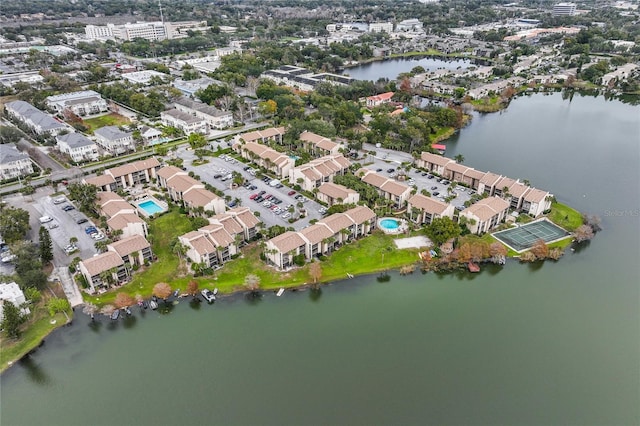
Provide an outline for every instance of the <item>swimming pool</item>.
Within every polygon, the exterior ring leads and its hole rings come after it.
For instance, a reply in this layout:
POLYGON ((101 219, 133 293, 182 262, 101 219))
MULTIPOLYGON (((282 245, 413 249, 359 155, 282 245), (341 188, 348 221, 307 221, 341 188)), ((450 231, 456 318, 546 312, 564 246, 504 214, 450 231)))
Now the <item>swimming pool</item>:
POLYGON ((400 225, 398 220, 394 219, 385 218, 385 219, 380 220, 379 224, 381 228, 384 228, 385 230, 392 231, 396 231, 399 227, 400 225))
POLYGON ((138 207, 143 210, 150 216, 157 213, 164 212, 165 210, 154 201, 152 200, 147 200, 138 204, 138 207))

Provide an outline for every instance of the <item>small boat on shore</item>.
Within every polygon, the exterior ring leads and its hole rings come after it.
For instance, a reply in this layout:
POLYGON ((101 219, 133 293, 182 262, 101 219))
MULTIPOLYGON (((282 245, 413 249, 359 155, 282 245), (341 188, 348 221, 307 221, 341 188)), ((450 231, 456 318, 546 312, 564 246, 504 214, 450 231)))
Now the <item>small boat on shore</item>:
POLYGON ((111 315, 111 320, 116 320, 118 319, 120 314, 120 310, 115 310, 111 315))
POLYGON ((279 297, 283 295, 282 294, 286 291, 285 290, 284 288, 280 288, 276 295, 279 297))
POLYGON ((467 266, 468 266, 468 270, 473 273, 476 273, 480 271, 480 267, 478 264, 471 262, 469 262, 467 266))
POLYGON ((156 301, 155 300, 151 300, 149 303, 150 308, 153 310, 157 309, 158 307, 158 305, 156 301))
POLYGON ((174 297, 178 297, 179 295, 179 291, 181 290, 177 289, 176 289, 173 294, 174 297))
POLYGON ((124 310, 126 314, 130 316, 131 314, 132 316, 132 313, 129 307, 125 307, 124 310))

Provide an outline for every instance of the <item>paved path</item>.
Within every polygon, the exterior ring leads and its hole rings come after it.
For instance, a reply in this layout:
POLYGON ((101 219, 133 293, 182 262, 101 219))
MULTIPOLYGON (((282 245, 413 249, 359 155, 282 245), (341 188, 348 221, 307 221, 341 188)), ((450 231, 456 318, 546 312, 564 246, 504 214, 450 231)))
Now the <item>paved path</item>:
POLYGON ((429 247, 433 245, 431 241, 427 238, 423 236, 414 237, 395 239, 394 241, 397 247, 400 249, 412 248, 429 247))
POLYGON ((69 274, 68 267, 64 266, 60 267, 56 267, 53 274, 59 278, 63 288, 65 294, 70 303, 71 307, 75 307, 84 303, 80 291, 75 283, 69 274))

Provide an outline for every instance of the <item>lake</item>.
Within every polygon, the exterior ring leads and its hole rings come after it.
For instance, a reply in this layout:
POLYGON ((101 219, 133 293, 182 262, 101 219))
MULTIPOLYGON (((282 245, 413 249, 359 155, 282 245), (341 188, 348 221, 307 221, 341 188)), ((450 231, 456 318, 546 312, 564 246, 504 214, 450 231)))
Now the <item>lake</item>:
POLYGON ((459 68, 464 69, 474 65, 468 60, 444 60, 426 57, 428 58, 405 58, 389 59, 360 65, 345 69, 342 74, 347 75, 355 79, 376 81, 380 78, 386 78, 390 80, 395 80, 400 73, 411 71, 415 66, 421 66, 427 71, 433 71, 439 69, 455 70, 459 68))
POLYGON ((639 284, 640 129, 638 108, 602 98, 575 96, 570 103, 557 94, 515 98, 508 110, 498 114, 479 115, 448 144, 447 155, 464 154, 466 165, 528 180, 582 211, 601 216, 604 230, 587 246, 565 255, 558 263, 523 265, 511 260, 503 267, 484 267, 481 273, 391 275, 390 282, 378 282, 375 277, 362 277, 322 287, 322 293, 290 292, 279 298, 270 293, 257 303, 238 295, 194 310, 186 300, 164 315, 152 311, 115 323, 103 318, 93 324, 79 313, 73 324, 51 335, 40 350, 2 375, 1 425, 67 425, 160 424, 281 425, 352 424, 375 425, 485 425, 628 425, 640 423, 639 406, 640 361, 639 284))

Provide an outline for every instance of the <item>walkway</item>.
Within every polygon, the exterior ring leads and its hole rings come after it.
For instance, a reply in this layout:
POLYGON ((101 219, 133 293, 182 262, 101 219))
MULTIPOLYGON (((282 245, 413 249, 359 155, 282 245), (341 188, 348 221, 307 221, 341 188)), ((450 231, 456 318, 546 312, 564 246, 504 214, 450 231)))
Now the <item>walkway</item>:
POLYGON ((61 267, 56 267, 53 272, 52 276, 57 276, 60 280, 62 287, 71 307, 75 307, 84 303, 80 291, 75 283, 69 274, 68 267, 65 266, 61 267))
POLYGON ((394 241, 398 249, 416 248, 425 247, 430 247, 434 244, 427 238, 423 236, 418 236, 416 237, 411 237, 407 238, 395 239, 394 241))

